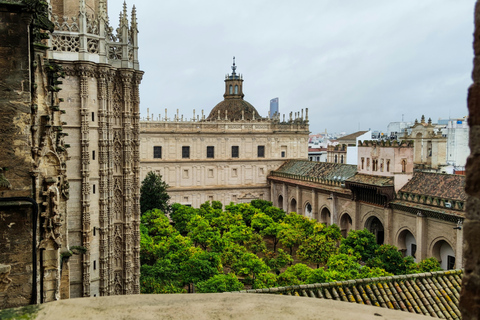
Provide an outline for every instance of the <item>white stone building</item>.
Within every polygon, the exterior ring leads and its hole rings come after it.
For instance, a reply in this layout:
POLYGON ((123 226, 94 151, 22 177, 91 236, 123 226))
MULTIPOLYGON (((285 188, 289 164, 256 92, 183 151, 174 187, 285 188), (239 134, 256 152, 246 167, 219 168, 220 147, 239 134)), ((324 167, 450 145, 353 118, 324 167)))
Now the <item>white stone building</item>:
POLYGON ((270 171, 275 170, 288 159, 307 159, 308 149, 308 109, 304 116, 303 111, 291 115, 287 121, 280 121, 280 115, 272 119, 261 117, 253 106, 243 99, 243 77, 235 73, 236 67, 234 62, 232 74, 226 76, 224 99, 210 113, 208 117, 196 115, 190 121, 177 114, 172 120, 166 118, 156 121, 149 118, 140 122, 140 137, 141 179, 145 177, 148 172, 153 171, 160 173, 165 181, 170 187, 168 191, 171 197, 171 201, 198 207, 202 202, 215 200, 227 204, 231 202, 248 202, 254 199, 263 199, 270 200, 270 190, 266 178, 270 171))

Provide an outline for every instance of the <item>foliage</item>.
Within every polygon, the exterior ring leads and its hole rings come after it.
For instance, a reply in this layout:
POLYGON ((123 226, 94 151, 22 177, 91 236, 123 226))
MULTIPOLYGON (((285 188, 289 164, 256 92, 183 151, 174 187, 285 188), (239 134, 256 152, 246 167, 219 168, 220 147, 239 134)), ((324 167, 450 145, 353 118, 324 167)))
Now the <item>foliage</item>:
POLYGON ((277 276, 274 274, 270 273, 266 272, 268 273, 262 273, 258 274, 255 280, 254 280, 252 288, 254 289, 269 288, 276 287, 277 285, 277 276))
POLYGON ((240 282, 234 274, 230 273, 228 274, 219 274, 212 277, 205 281, 199 282, 196 286, 196 292, 203 293, 230 292, 233 291, 239 291, 244 289, 244 285, 240 282))
POLYGON ((281 229, 279 233, 278 232, 278 237, 281 244, 286 247, 290 249, 290 255, 294 254, 293 253, 293 248, 296 246, 300 245, 304 239, 304 234, 301 229, 294 225, 288 224, 282 221, 281 225, 281 229))
POLYGON ((422 273, 427 272, 431 272, 440 271, 442 270, 439 262, 436 258, 432 257, 423 260, 418 263, 417 268, 418 272, 422 273))
POLYGON ((347 238, 344 238, 341 243, 340 250, 341 253, 349 254, 354 252, 359 255, 360 259, 365 262, 374 256, 378 246, 376 239, 374 234, 370 232, 366 229, 362 230, 352 230, 348 233, 347 238))
POLYGON ((170 198, 166 191, 169 186, 162 180, 162 176, 152 171, 150 171, 142 182, 140 190, 140 207, 142 215, 146 211, 154 209, 158 209, 164 212, 164 213, 168 213, 170 210, 169 202, 170 198))
POLYGON ((188 206, 184 206, 177 203, 174 203, 171 207, 170 217, 175 226, 175 229, 179 231, 183 235, 187 234, 188 231, 187 226, 191 219, 198 214, 196 209, 188 206))
POLYGON ((406 274, 406 263, 402 254, 395 246, 391 245, 384 244, 379 247, 375 252, 375 257, 367 261, 367 266, 372 267, 377 267, 385 270, 390 273, 397 274, 406 274))
POLYGON ((258 200, 248 204, 227 205, 222 211, 222 204, 216 201, 203 203, 198 209, 176 204, 172 204, 169 220, 162 210, 155 208, 142 213, 140 226, 141 238, 140 246, 141 272, 140 280, 142 293, 177 293, 186 292, 187 285, 194 284, 197 288, 197 292, 218 292, 242 290, 244 286, 238 278, 250 288, 263 288, 277 286, 286 286, 309 283, 340 281, 359 278, 376 277, 409 272, 420 272, 438 270, 438 261, 431 259, 416 264, 411 257, 403 258, 394 246, 377 246, 374 235, 365 230, 350 232, 348 238, 342 240, 340 229, 336 225, 326 226, 306 217, 293 213, 287 215, 281 210, 271 206, 270 201, 258 200), (290 265, 294 262, 292 254, 301 259, 300 263, 290 265), (318 264, 314 270, 304 263, 318 264), (363 265, 367 256, 367 265, 363 265), (277 249, 279 243, 283 244, 277 249))
POLYGON ((293 262, 293 258, 287 253, 283 250, 279 248, 276 252, 265 250, 263 259, 266 264, 271 270, 277 274, 280 273, 280 269, 284 268, 287 264, 292 264, 293 262))
POLYGON ((314 225, 314 231, 299 247, 297 253, 298 257, 302 260, 317 264, 317 269, 320 264, 325 264, 331 256, 335 255, 338 251, 338 243, 341 238, 341 232, 337 225, 333 225, 326 227, 322 224, 314 225))
POLYGON ((232 270, 236 272, 240 276, 246 277, 247 279, 251 279, 255 280, 257 274, 264 273, 269 271, 269 267, 265 263, 265 262, 256 255, 252 253, 246 252, 238 258, 232 265, 232 270))
POLYGON ((313 270, 306 265, 301 263, 296 264, 289 267, 282 273, 277 277, 277 281, 280 286, 298 285, 307 283, 305 282, 311 274, 313 270))

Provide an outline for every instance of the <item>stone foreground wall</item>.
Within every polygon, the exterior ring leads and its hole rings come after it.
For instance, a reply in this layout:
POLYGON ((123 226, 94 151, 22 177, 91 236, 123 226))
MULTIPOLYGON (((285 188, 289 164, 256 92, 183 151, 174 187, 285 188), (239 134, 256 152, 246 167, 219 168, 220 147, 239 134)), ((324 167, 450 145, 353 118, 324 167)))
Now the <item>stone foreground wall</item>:
POLYGON ((480 59, 480 2, 477 1, 475 9, 475 22, 474 41, 473 45, 475 58, 472 75, 473 83, 469 88, 468 97, 470 136, 470 146, 471 154, 467 160, 466 173, 466 191, 469 196, 467 203, 466 222, 464 226, 465 244, 464 249, 465 261, 465 273, 460 303, 463 319, 480 319, 480 237, 477 235, 480 230, 480 59))

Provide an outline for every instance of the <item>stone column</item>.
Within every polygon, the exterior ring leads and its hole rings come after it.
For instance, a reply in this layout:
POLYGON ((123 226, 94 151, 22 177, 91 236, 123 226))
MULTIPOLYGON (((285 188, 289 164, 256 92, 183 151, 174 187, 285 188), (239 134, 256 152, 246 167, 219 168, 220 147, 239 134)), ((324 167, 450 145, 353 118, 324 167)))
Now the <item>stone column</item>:
POLYGON ((466 219, 464 225, 464 240, 465 272, 462 282, 462 287, 460 303, 460 309, 464 320, 475 319, 480 318, 480 238, 478 235, 480 231, 480 60, 480 2, 477 1, 475 8, 475 22, 474 41, 473 45, 475 58, 472 75, 473 83, 470 87, 468 93, 468 99, 469 116, 468 121, 470 128, 469 134, 470 138, 469 147, 470 145, 471 154, 467 160, 466 171, 466 191, 468 195, 466 210, 466 219))
POLYGON ((416 224, 416 233, 415 237, 417 246, 416 257, 416 261, 420 261, 426 258, 427 256, 427 220, 425 216, 420 212, 417 213, 416 224))
POLYGON ((334 223, 336 224, 338 219, 337 214, 337 198, 335 194, 333 193, 332 192, 331 197, 332 197, 331 204, 332 211, 330 217, 331 217, 330 221, 330 225, 334 224, 334 223))
POLYGON ((456 231, 456 242, 455 257, 456 269, 460 269, 463 268, 463 250, 464 242, 463 233, 463 229, 460 225, 459 227, 456 231))
POLYGON ((385 224, 384 228, 385 234, 385 240, 384 238, 385 243, 387 243, 395 245, 394 240, 395 242, 393 231, 393 210, 390 208, 384 208, 385 224))
POLYGON ((270 201, 271 201, 273 205, 275 205, 275 201, 276 202, 274 198, 275 194, 274 192, 275 184, 273 181, 270 181, 270 201))
POLYGON ((318 210, 317 205, 318 202, 317 197, 317 193, 315 189, 312 189, 312 204, 311 202, 312 210, 312 217, 316 219, 319 217, 317 217, 319 213, 316 211, 318 210))
POLYGON ((301 191, 298 185, 296 187, 296 192, 297 206, 296 210, 298 214, 304 215, 304 213, 302 209, 302 202, 301 195, 301 191))

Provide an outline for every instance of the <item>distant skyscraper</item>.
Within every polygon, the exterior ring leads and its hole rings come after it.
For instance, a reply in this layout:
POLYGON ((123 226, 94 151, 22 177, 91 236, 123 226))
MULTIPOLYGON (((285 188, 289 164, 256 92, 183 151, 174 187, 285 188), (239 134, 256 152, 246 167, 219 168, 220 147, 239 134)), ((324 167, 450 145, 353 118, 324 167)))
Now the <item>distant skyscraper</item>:
POLYGON ((270 117, 271 119, 274 115, 279 113, 279 97, 270 100, 270 117))

